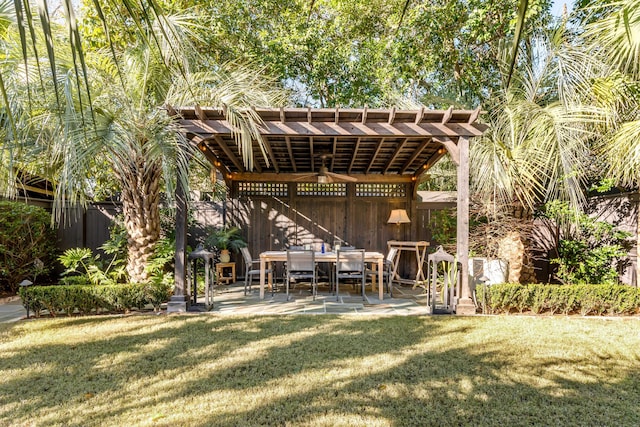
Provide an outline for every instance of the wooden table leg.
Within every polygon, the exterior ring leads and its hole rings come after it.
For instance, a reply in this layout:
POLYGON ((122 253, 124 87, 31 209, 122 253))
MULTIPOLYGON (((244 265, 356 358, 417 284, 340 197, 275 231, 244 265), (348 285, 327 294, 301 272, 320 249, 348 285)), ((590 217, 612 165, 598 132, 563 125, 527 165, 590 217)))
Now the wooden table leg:
POLYGON ((261 256, 260 261, 260 300, 264 299, 264 291, 266 275, 265 273, 266 267, 266 263, 265 261, 261 256))
POLYGON ((378 280, 379 286, 378 284, 379 300, 383 300, 384 287, 383 282, 383 259, 379 259, 377 263, 378 276, 378 280))

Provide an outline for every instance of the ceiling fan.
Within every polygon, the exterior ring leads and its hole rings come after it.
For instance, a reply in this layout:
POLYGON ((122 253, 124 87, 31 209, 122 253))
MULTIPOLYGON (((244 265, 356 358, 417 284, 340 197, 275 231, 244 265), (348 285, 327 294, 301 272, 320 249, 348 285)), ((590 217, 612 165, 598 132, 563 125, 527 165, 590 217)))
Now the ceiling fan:
POLYGON ((331 154, 321 154, 319 156, 321 160, 321 165, 317 172, 312 173, 308 173, 296 174, 299 176, 294 180, 298 181, 307 180, 310 178, 317 177, 317 182, 322 184, 327 183, 331 183, 335 181, 342 182, 340 181, 356 182, 358 179, 347 175, 335 173, 329 171, 326 165, 326 159, 333 157, 331 154))

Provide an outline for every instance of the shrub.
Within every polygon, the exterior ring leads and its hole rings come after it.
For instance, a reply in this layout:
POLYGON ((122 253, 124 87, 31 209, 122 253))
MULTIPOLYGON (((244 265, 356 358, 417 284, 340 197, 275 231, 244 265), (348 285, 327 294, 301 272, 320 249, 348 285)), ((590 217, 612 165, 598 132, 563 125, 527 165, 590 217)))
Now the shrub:
POLYGON ((1 201, 0 206, 0 251, 0 290, 15 292, 20 282, 26 279, 36 282, 37 277, 44 277, 52 271, 54 266, 56 249, 56 233, 50 226, 51 222, 50 215, 42 208, 17 202, 1 201))
POLYGON ((143 284, 94 285, 67 285, 45 286, 33 286, 26 288, 21 288, 19 292, 23 305, 38 318, 45 309, 53 316, 60 314, 71 315, 75 313, 83 314, 105 312, 127 312, 135 308, 142 309, 151 304, 157 310, 160 304, 169 300, 172 288, 168 280, 155 283, 143 284))
POLYGON ((619 269, 625 268, 628 264, 627 254, 630 234, 616 229, 616 225, 603 221, 597 221, 586 213, 578 212, 570 208, 566 202, 553 201, 546 204, 537 214, 540 219, 544 220, 557 245, 557 256, 549 261, 558 266, 556 277, 560 282, 567 284, 593 284, 614 283, 618 282, 619 269))
POLYGON ((566 314, 579 313, 583 315, 628 315, 640 313, 640 289, 625 285, 615 284, 587 285, 572 285, 530 284, 526 285, 505 283, 476 288, 476 298, 481 309, 485 312, 491 313, 532 312, 537 314, 546 313, 552 314, 561 313, 566 314))

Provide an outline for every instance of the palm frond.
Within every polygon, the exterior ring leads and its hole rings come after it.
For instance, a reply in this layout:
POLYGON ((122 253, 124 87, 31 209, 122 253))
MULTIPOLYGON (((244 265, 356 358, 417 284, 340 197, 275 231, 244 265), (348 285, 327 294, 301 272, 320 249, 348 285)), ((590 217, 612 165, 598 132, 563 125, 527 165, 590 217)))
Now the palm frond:
POLYGON ((268 162, 268 158, 258 126, 261 121, 259 116, 253 109, 254 107, 283 105, 287 98, 285 92, 278 89, 278 84, 258 70, 233 63, 225 63, 213 71, 188 74, 189 86, 195 90, 191 92, 184 89, 179 83, 174 85, 167 96, 167 102, 174 105, 204 105, 216 107, 223 110, 228 121, 232 126, 236 143, 238 147, 244 164, 250 171, 253 167, 253 142, 257 142, 264 158, 268 162))
POLYGON ((617 129, 606 137, 600 147, 599 152, 606 159, 609 166, 607 173, 617 181, 621 185, 630 188, 637 188, 640 184, 640 178, 637 173, 640 169, 640 120, 633 120, 624 123, 617 129))
POLYGON ((635 0, 619 0, 600 3, 593 7, 593 12, 602 14, 601 18, 590 23, 586 26, 585 37, 594 51, 600 54, 616 66, 623 72, 631 75, 636 79, 640 78, 640 3, 635 0))

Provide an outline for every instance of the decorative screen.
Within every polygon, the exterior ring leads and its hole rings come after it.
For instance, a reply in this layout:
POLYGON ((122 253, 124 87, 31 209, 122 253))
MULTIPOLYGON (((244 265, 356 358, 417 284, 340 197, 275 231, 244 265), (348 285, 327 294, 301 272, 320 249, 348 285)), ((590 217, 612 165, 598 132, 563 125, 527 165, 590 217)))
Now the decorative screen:
POLYGON ((346 184, 342 183, 329 183, 325 184, 317 183, 297 183, 297 195, 302 196, 331 196, 342 197, 346 196, 346 184))
POLYGON ((240 196, 288 196, 288 187, 286 183, 274 183, 252 182, 240 182, 238 185, 238 191, 240 196))
POLYGON ((364 183, 358 183, 356 186, 356 197, 406 197, 406 185, 404 184, 364 183))

